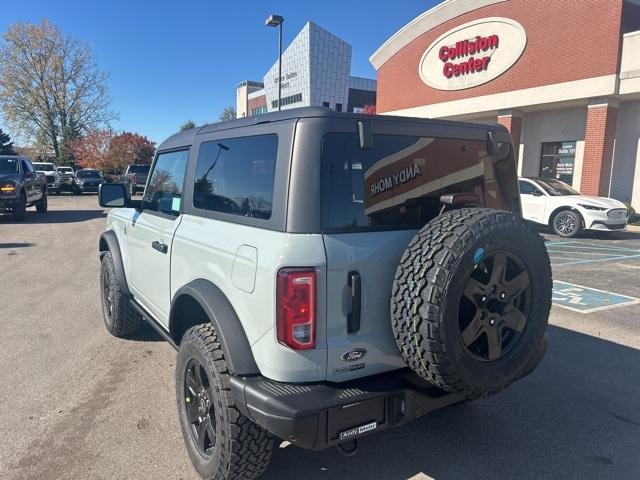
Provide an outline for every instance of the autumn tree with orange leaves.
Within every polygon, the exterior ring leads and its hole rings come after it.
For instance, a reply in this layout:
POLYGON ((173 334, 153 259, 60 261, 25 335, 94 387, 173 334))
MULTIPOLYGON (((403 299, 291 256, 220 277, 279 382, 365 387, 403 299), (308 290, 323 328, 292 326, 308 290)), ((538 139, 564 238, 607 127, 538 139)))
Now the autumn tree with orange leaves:
POLYGON ((155 150, 155 144, 146 137, 135 133, 125 132, 116 135, 110 130, 94 130, 87 133, 84 137, 74 140, 71 144, 71 149, 78 166, 84 168, 92 168, 107 173, 122 173, 129 164, 151 164, 155 150))
POLYGON ((155 143, 151 141, 145 136, 130 132, 124 132, 113 137, 110 144, 108 155, 112 171, 120 173, 124 171, 129 164, 150 164, 153 158, 155 151, 155 143))
POLYGON ((76 161, 77 166, 83 168, 90 168, 105 172, 112 171, 113 167, 110 163, 110 158, 109 153, 111 142, 114 137, 113 131, 104 129, 106 130, 93 130, 88 132, 81 138, 73 140, 70 145, 70 148, 76 161))

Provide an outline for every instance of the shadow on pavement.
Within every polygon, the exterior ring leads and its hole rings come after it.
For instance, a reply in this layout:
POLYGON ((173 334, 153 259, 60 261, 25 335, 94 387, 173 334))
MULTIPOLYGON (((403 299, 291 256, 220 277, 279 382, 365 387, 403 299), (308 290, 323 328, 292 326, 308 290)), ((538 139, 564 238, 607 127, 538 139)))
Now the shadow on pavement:
POLYGON ((28 210, 25 222, 16 222, 11 214, 0 215, 0 224, 48 224, 71 223, 76 223, 90 220, 98 218, 106 218, 106 211, 99 209, 94 210, 50 210, 45 213, 39 213, 28 210))
POLYGON ((157 333, 153 327, 146 322, 143 322, 142 328, 134 334, 126 338, 128 340, 140 342, 155 342, 164 341, 164 339, 157 333))
POLYGON ((35 245, 35 244, 27 242, 17 243, 13 242, 15 243, 0 243, 0 249, 7 249, 26 248, 31 247, 35 245))
POLYGON ((586 239, 619 240, 640 240, 640 232, 634 231, 616 231, 608 232, 590 231, 586 231, 577 236, 576 239, 586 239))
POLYGON ((355 457, 345 458, 335 449, 318 452, 309 452, 292 446, 282 449, 276 447, 271 467, 261 479, 322 479, 337 478, 408 479, 421 473, 436 480, 461 479, 480 479, 603 478, 636 479, 640 470, 640 351, 557 327, 549 327, 550 343, 547 355, 536 371, 504 392, 488 399, 459 405, 422 417, 405 427, 370 436, 360 442, 360 451, 355 457))

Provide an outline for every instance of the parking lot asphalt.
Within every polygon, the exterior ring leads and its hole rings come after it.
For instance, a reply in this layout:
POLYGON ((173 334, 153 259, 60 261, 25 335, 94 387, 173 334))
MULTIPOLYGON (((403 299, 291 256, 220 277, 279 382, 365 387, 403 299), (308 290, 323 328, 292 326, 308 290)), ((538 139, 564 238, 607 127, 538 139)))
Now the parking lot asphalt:
MULTIPOLYGON (((174 386, 174 351, 148 327, 131 340, 112 338, 104 328, 99 304, 97 242, 106 217, 93 195, 50 197, 50 211, 43 216, 29 209, 26 223, 16 224, 7 216, 0 216, 0 322, 0 479, 197 479, 185 452, 176 413, 174 386)), ((640 296, 640 254, 640 233, 619 232, 606 236, 598 234, 579 238, 575 244, 546 234, 556 282, 555 300, 566 305, 552 307, 549 350, 540 367, 531 375, 495 397, 452 407, 423 417, 404 427, 363 438, 356 457, 343 457, 334 449, 312 453, 295 447, 277 448, 265 479, 295 479, 359 478, 376 479, 441 479, 639 478, 640 462, 640 304, 614 305, 616 294, 633 298, 640 296), (593 301, 608 307, 587 314, 579 310, 593 301), (582 287, 604 291, 604 299, 582 287)))

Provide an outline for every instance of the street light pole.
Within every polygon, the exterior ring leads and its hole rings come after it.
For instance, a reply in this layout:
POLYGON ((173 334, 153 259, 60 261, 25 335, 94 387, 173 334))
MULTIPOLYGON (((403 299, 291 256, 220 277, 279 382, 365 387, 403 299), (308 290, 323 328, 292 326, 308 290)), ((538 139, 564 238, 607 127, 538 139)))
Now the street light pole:
POLYGON ((279 78, 278 85, 278 110, 281 111, 281 101, 282 79, 282 34, 283 22, 280 22, 279 27, 279 58, 278 62, 279 66, 278 71, 279 78))
POLYGON ((266 19, 265 24, 267 26, 274 27, 279 26, 279 48, 278 71, 278 110, 281 111, 281 102, 282 80, 282 32, 284 17, 277 15, 271 15, 266 19))

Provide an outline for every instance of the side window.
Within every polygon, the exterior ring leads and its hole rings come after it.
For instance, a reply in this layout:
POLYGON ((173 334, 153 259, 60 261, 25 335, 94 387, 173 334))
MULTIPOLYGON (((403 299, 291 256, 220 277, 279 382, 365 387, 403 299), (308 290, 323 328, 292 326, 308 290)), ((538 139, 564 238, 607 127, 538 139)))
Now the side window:
POLYGON ((519 181, 519 189, 521 194, 530 195, 540 195, 540 191, 532 184, 529 182, 523 181, 519 181))
POLYGON ((32 162, 30 162, 26 160, 22 160, 22 168, 24 173, 29 172, 35 172, 35 171, 31 163, 32 162))
POLYGON ((153 167, 150 179, 143 198, 143 209, 160 212, 176 216, 179 214, 181 205, 185 173, 189 153, 188 150, 177 151, 164 153, 159 154, 153 167))
POLYGON ((269 134, 256 136, 226 139, 202 143, 199 150, 194 183, 193 206, 196 208, 261 219, 267 219, 271 217, 278 142, 277 134, 269 134))

